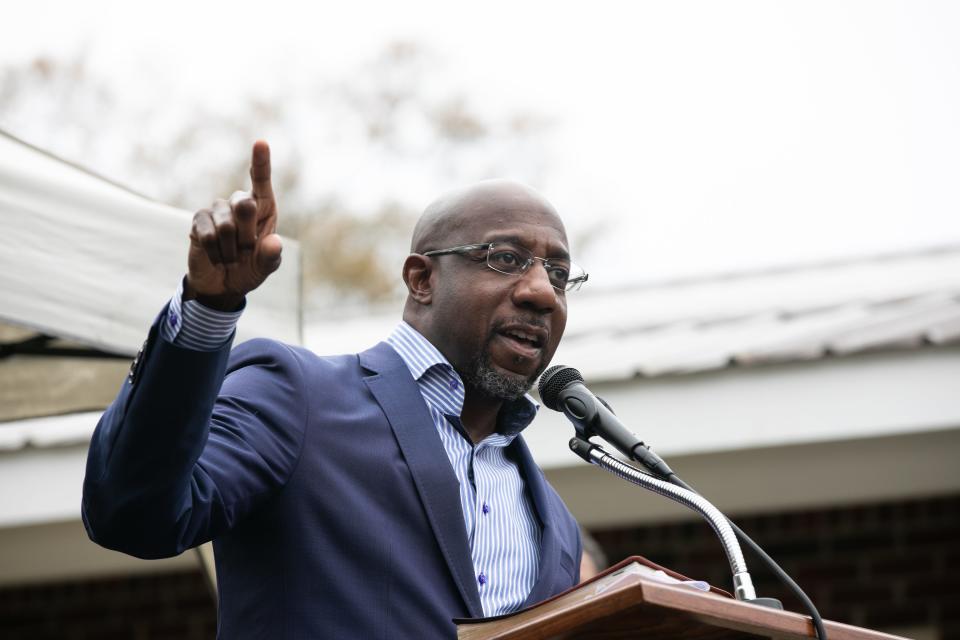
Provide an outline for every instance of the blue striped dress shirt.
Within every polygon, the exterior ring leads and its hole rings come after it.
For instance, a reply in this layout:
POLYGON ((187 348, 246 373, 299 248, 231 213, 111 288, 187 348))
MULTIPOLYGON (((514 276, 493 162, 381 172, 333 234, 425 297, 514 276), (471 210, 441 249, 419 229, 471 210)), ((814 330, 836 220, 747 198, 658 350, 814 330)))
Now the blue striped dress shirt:
POLYGON ((434 424, 459 483, 459 493, 482 605, 485 615, 497 615, 518 610, 529 594, 536 580, 540 553, 540 527, 517 466, 507 455, 506 448, 533 419, 538 406, 527 396, 506 405, 500 416, 500 429, 474 446, 459 423, 465 395, 462 380, 442 354, 425 338, 405 322, 401 322, 386 341, 399 353, 416 381, 430 411, 434 424))
POLYGON ((201 351, 216 351, 230 339, 245 306, 245 301, 240 310, 229 312, 218 311, 205 306, 195 300, 183 301, 183 281, 182 279, 173 297, 170 301, 165 318, 161 321, 161 334, 167 341, 189 349, 201 351))
MULTIPOLYGON (((404 361, 418 385, 459 485, 460 501, 483 611, 487 616, 508 613, 520 608, 535 584, 539 566, 541 529, 517 465, 507 456, 507 447, 534 418, 538 407, 529 396, 505 404, 501 412, 497 431, 475 445, 469 439, 460 421, 464 398, 463 382, 445 357, 424 337, 405 322, 401 322, 387 340, 404 361)), ((178 345, 198 350, 216 350, 228 341, 243 310, 228 313, 210 309, 195 301, 182 301, 182 281, 161 324, 163 338, 178 345)))

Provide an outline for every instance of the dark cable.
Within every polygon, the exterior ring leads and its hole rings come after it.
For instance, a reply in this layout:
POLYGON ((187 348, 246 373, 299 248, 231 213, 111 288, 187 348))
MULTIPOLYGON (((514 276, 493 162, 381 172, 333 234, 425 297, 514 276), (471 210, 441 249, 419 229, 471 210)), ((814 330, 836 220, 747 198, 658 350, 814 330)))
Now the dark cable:
MULTIPOLYGON (((599 435, 621 450, 623 454, 638 462, 652 472, 654 476, 698 494, 696 490, 682 480, 646 445, 633 434, 625 431, 627 437, 621 437, 615 430, 613 441, 607 433, 600 433, 590 421, 597 419, 597 415, 589 412, 579 415, 564 404, 561 394, 573 384, 583 385, 583 377, 576 369, 562 365, 555 365, 543 373, 540 379, 538 389, 542 400, 548 408, 564 413, 573 422, 578 434, 585 442, 594 435, 599 435)), ((728 518, 734 532, 794 593, 809 612, 819 640, 827 640, 827 635, 819 613, 811 600, 788 574, 740 528, 728 518)), ((594 397, 613 415, 611 406, 584 387, 587 397, 594 397)), ((581 398, 580 404, 585 404, 581 398)))
MULTIPOLYGON (((741 529, 733 521, 728 518, 731 526, 737 535, 774 573, 782 582, 786 584, 809 612, 816 632, 816 637, 820 640, 828 640, 821 616, 812 601, 795 581, 756 543, 741 529)), ((699 493, 675 474, 673 473, 663 479, 671 483, 694 492, 699 493)))

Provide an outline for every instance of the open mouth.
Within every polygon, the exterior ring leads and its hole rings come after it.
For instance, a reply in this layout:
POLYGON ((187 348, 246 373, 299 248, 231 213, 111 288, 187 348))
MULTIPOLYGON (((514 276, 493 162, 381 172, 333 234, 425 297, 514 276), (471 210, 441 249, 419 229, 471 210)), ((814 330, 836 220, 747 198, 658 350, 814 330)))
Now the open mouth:
POLYGON ((546 342, 546 331, 542 329, 530 327, 508 326, 498 330, 497 334, 504 339, 514 351, 525 357, 531 358, 539 356, 546 342))
POLYGON ((532 333, 516 329, 508 329, 501 331, 501 335, 521 343, 538 349, 543 346, 543 340, 539 335, 532 333))

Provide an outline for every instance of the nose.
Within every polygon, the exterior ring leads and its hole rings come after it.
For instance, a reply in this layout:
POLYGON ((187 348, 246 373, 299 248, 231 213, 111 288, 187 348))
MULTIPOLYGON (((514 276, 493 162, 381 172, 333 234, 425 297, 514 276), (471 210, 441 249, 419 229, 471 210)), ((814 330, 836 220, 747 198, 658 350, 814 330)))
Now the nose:
POLYGON ((563 294, 551 285, 546 269, 542 261, 537 260, 520 276, 513 290, 512 298, 517 306, 531 309, 540 313, 551 313, 560 303, 560 298, 563 294))

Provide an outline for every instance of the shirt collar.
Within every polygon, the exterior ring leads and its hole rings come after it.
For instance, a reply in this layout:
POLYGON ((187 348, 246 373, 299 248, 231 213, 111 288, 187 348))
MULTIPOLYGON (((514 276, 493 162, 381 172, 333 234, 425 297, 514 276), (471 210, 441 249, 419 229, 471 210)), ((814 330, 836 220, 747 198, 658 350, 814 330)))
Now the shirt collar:
MULTIPOLYGON (((459 417, 462 411, 464 396, 463 382, 451 364, 431 342, 406 322, 402 320, 386 340, 399 355, 420 387, 426 401, 445 414, 459 417)), ((528 393, 521 398, 505 403, 498 418, 498 432, 511 440, 531 423, 540 407, 528 393)))
POLYGON ((405 321, 401 321, 386 340, 399 354, 415 379, 419 381, 422 376, 433 366, 440 366, 450 370, 457 375, 448 361, 432 343, 405 321))

